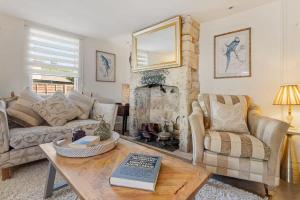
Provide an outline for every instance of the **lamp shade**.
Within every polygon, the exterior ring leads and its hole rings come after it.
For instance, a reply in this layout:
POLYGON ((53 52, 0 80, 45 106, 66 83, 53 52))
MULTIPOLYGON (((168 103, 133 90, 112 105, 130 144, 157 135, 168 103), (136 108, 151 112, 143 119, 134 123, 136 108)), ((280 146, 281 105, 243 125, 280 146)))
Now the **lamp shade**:
POLYGON ((129 84, 122 84, 122 103, 124 104, 128 104, 129 102, 130 88, 129 84))
POLYGON ((280 88, 275 97, 273 103, 275 105, 300 105, 300 90, 297 85, 282 85, 284 86, 280 86, 280 88))

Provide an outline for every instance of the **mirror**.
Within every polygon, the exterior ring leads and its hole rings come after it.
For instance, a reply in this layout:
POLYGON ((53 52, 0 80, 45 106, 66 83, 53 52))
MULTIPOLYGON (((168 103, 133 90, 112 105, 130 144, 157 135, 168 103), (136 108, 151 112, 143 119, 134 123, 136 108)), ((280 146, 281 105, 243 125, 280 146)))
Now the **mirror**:
POLYGON ((132 54, 133 62, 133 72, 141 71, 174 67, 178 67, 181 66, 181 17, 177 15, 177 17, 170 19, 153 26, 134 33, 133 34, 133 56, 132 54))

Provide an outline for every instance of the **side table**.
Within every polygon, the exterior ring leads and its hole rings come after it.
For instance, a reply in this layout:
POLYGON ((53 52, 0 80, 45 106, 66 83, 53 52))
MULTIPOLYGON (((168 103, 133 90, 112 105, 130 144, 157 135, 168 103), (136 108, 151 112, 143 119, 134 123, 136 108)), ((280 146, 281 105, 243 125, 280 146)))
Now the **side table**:
POLYGON ((282 158, 280 174, 281 178, 288 182, 288 183, 292 183, 296 184, 300 183, 299 166, 298 168, 297 154, 296 150, 292 143, 292 136, 297 135, 299 135, 300 137, 300 129, 289 129, 287 133, 286 145, 284 151, 283 158, 282 158))

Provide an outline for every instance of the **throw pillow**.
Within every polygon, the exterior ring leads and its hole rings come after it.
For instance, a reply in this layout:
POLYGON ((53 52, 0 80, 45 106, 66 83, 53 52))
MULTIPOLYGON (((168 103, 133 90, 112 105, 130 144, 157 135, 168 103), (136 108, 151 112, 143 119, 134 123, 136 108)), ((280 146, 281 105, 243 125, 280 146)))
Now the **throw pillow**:
POLYGON ((44 120, 32 109, 32 105, 37 102, 43 100, 43 98, 31 91, 29 87, 26 87, 20 94, 20 95, 17 100, 10 103, 8 103, 7 114, 12 117, 18 119, 18 121, 23 121, 22 125, 29 126, 37 126, 41 124, 44 120))
POLYGON ((115 122, 117 109, 117 105, 115 104, 107 104, 103 103, 95 102, 93 108, 92 115, 92 119, 93 119, 97 120, 96 116, 102 115, 105 121, 110 124, 110 129, 113 130, 115 122))
POLYGON ((223 104, 216 101, 211 101, 211 130, 220 131, 224 131, 238 133, 249 133, 249 132, 244 116, 243 108, 240 102, 234 105, 223 104))
POLYGON ((37 112, 42 117, 52 126, 62 126, 68 122, 69 121, 77 117, 82 114, 80 110, 68 99, 65 96, 62 92, 57 92, 53 94, 53 95, 46 99, 41 101, 34 104, 33 105, 33 110, 37 112))
POLYGON ((74 105, 75 105, 80 109, 82 113, 78 118, 81 119, 88 119, 89 117, 90 112, 92 108, 94 102, 93 98, 83 95, 75 91, 73 91, 68 94, 68 97, 74 105))

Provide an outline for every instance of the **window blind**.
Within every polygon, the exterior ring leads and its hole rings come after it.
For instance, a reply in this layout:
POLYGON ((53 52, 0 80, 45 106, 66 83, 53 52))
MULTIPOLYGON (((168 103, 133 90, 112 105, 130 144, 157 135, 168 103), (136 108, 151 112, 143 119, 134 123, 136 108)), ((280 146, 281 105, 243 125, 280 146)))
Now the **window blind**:
POLYGON ((80 40, 76 38, 66 37, 66 36, 33 28, 29 27, 28 30, 28 38, 27 55, 26 60, 31 74, 46 75, 52 76, 75 77, 79 77, 80 72, 79 63, 79 50, 80 40))

